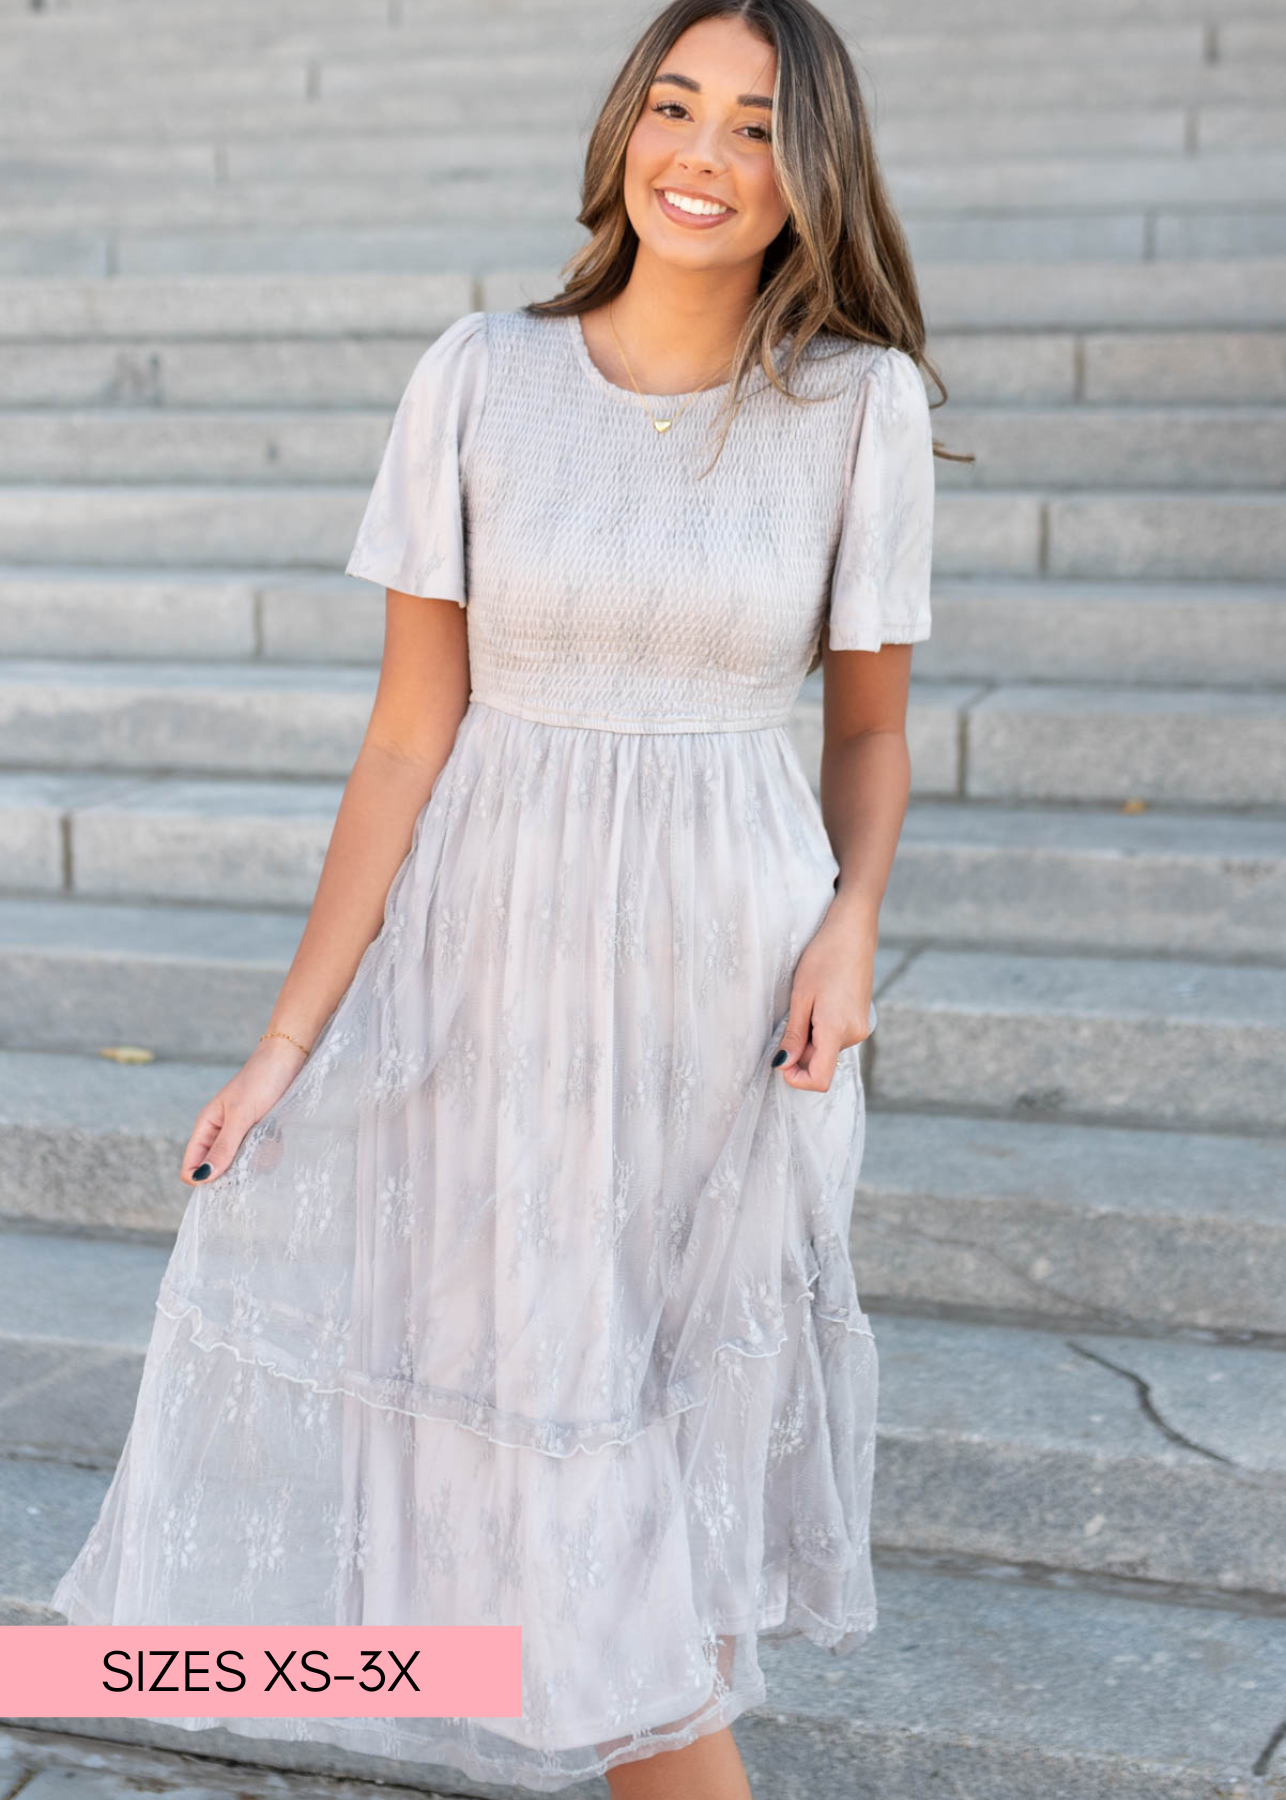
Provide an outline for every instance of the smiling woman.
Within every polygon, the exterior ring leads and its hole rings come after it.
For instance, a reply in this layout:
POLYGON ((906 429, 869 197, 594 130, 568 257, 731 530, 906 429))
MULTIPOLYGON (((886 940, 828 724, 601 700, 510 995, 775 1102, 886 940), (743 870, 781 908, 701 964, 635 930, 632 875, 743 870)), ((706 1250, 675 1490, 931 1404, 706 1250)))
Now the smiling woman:
POLYGON ((905 721, 911 645, 928 636, 934 465, 920 311, 902 234, 887 207, 852 66, 839 36, 808 0, 678 1, 647 30, 616 81, 589 145, 582 218, 590 236, 551 301, 456 319, 411 371, 346 568, 389 590, 384 664, 371 723, 342 804, 308 926, 258 1050, 198 1115, 182 1168, 195 1192, 166 1271, 128 1443, 89 1541, 53 1596, 72 1623, 520 1625, 524 1706, 519 1718, 171 1720, 281 1738, 316 1738, 411 1765, 445 1764, 482 1782, 551 1791, 603 1775, 621 1800, 745 1800, 749 1789, 730 1725, 767 1696, 761 1637, 851 1650, 877 1623, 869 1543, 878 1361, 849 1254, 849 1223, 866 1130, 860 1044, 870 1035, 877 920, 909 793, 905 721), (820 807, 787 729, 802 680, 825 660, 820 807))

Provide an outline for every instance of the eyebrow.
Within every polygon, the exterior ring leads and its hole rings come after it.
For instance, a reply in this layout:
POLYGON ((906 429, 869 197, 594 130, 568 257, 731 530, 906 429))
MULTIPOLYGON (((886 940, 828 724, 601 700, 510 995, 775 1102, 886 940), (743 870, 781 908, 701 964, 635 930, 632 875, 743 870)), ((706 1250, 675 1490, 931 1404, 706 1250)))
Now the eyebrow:
MULTIPOLYGON (((695 93, 702 92, 699 82, 689 77, 675 72, 660 73, 654 77, 654 84, 668 83, 695 93)), ((737 95, 737 105, 772 110, 772 100, 770 96, 750 94, 737 95)))

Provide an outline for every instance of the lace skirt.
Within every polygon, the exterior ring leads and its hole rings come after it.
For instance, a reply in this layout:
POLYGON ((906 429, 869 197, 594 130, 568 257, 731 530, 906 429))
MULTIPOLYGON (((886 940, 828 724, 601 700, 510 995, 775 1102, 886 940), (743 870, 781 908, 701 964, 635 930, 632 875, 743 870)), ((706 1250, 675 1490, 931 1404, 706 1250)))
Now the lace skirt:
POLYGON ((858 1298, 847 1238, 866 1120, 857 1046, 844 1050, 827 1094, 792 1090, 772 1068, 797 957, 825 913, 837 864, 786 729, 633 735, 529 721, 472 701, 390 890, 383 925, 299 1077, 249 1134, 226 1176, 192 1194, 164 1277, 131 1430, 95 1527, 52 1599, 73 1624, 520 1624, 525 1706, 520 1719, 177 1720, 282 1740, 307 1739, 549 1792, 719 1728, 765 1697, 757 1637, 798 1635, 846 1651, 875 1627, 868 1535, 878 1377, 874 1339, 858 1298))

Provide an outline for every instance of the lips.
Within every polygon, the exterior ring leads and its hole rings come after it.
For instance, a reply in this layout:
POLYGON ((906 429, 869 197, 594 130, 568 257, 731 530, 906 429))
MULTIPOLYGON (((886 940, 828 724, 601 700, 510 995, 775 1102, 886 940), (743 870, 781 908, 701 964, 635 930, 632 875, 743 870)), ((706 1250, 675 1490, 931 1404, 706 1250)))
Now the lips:
POLYGON ((672 187, 671 192, 724 208, 721 212, 690 212, 668 201, 664 188, 656 188, 655 192, 659 206, 668 219, 689 227, 706 228, 715 226, 734 216, 735 210, 714 197, 672 187))

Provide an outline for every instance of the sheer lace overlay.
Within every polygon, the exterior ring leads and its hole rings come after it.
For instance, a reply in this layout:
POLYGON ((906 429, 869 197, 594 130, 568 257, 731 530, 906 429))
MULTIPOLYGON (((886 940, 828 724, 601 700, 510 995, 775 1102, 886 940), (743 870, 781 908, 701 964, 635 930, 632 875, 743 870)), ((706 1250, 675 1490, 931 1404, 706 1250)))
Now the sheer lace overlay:
MULTIPOLYGON (((561 578, 513 566, 510 613, 500 583, 506 380, 519 342, 577 379, 560 433, 598 422, 601 459, 647 418, 584 365, 560 327, 472 314, 422 359, 399 411, 353 559, 374 579, 456 567, 468 611, 475 691, 389 895, 383 926, 301 1073, 219 1181, 192 1194, 161 1286, 134 1421, 96 1525, 52 1601, 74 1623, 519 1624, 523 1630, 524 1708, 520 1719, 180 1721, 280 1739, 309 1738, 549 1792, 719 1727, 766 1697, 756 1640, 794 1634, 845 1651, 876 1625, 868 1536, 878 1390, 875 1342, 858 1297, 847 1237, 866 1124, 857 1047, 844 1051, 827 1094, 792 1090, 772 1068, 798 956, 826 912, 837 863, 771 690, 802 678, 843 547, 845 630, 923 629, 928 614, 914 518, 865 537, 844 513, 854 482, 882 491, 848 406, 829 403, 831 511, 805 547, 817 580, 793 592, 772 568, 753 577, 780 616, 754 620, 764 720, 746 725, 746 683, 712 675, 696 619, 681 650, 665 632, 640 654, 638 612, 609 604, 599 622, 600 700, 590 694, 587 620, 560 664, 568 617, 561 578)), ((701 610, 677 545, 658 524, 689 606, 701 610)), ((588 519, 594 496, 576 492, 567 509, 588 519)))

